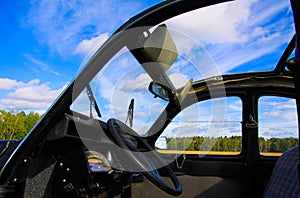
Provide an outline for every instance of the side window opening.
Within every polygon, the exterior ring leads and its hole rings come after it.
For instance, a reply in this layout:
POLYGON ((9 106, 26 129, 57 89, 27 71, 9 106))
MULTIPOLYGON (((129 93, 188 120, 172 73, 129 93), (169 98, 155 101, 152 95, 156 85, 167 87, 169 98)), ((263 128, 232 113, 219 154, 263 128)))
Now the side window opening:
MULTIPOLYGON (((242 150, 242 127, 241 123, 242 119, 242 100, 238 97, 226 97, 228 98, 215 99, 203 101, 192 105, 184 110, 175 117, 162 134, 161 137, 167 138, 167 146, 163 149, 158 148, 159 151, 164 153, 179 153, 205 155, 238 155, 242 150), (213 104, 218 104, 221 100, 225 100, 224 116, 215 118, 217 113, 222 110, 214 111, 212 109, 213 104)), ((156 144, 157 145, 161 145, 160 138, 156 144)))
POLYGON ((280 156, 284 152, 289 149, 298 145, 298 128, 297 113, 296 100, 294 99, 282 97, 272 96, 264 96, 259 99, 258 106, 259 114, 258 112, 259 123, 258 127, 259 131, 259 149, 262 156, 280 156))

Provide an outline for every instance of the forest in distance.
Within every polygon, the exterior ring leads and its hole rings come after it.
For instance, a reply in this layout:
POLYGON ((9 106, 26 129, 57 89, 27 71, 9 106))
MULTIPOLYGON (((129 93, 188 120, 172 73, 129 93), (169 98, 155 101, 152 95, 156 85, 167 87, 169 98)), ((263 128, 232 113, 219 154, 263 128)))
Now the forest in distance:
MULTIPOLYGON (((197 136, 193 137, 167 138, 168 150, 177 150, 198 151, 207 151, 230 152, 240 152, 242 149, 242 137, 240 136, 208 137, 197 136)), ((259 141, 259 148, 260 152, 282 153, 290 148, 298 145, 298 138, 292 138, 294 137, 286 138, 274 138, 266 139, 260 136, 259 141)))
POLYGON ((42 116, 35 112, 31 112, 27 114, 23 111, 21 111, 17 113, 12 112, 3 110, 0 110, 0 140, 20 140, 26 135, 39 119, 42 116))
MULTIPOLYGON (((240 136, 209 137, 196 136, 194 137, 186 137, 168 138, 167 140, 168 150, 176 150, 199 151, 208 151, 231 152, 240 152, 242 149, 242 137, 240 136)), ((35 112, 31 112, 27 114, 23 111, 17 113, 0 110, 0 140, 20 140, 26 135, 39 119, 40 119, 41 115, 35 112)), ((275 138, 266 139, 260 136, 259 141, 259 146, 260 152, 276 152, 281 153, 285 151, 294 146, 298 145, 298 138, 292 138, 294 137, 286 138, 275 138)))

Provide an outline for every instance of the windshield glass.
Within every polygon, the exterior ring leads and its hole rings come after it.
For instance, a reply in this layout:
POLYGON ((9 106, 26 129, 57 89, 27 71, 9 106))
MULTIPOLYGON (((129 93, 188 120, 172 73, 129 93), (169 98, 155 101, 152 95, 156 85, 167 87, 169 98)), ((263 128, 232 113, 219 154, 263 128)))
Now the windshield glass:
MULTIPOLYGON (((130 125, 140 134, 145 134, 163 112, 169 102, 155 96, 147 89, 152 80, 161 83, 174 92, 178 102, 182 102, 189 91, 193 82, 222 74, 273 70, 282 53, 294 34, 293 18, 289 2, 285 0, 271 1, 254 0, 248 1, 239 0, 232 2, 228 2, 189 12, 178 16, 166 21, 155 27, 144 27, 123 34, 128 36, 126 45, 111 58, 89 84, 102 115, 100 119, 85 90, 73 103, 71 110, 106 121, 110 118, 116 118, 130 125)), ((218 77, 213 80, 220 80, 218 77)))
POLYGON ((87 96, 88 92, 82 92, 80 96, 76 99, 71 108, 72 110, 91 117, 100 119, 105 122, 111 118, 116 118, 132 126, 132 128, 140 134, 145 134, 157 119, 164 111, 169 101, 166 101, 156 97, 147 89, 152 81, 161 83, 174 92, 179 103, 183 101, 190 90, 194 79, 202 79, 208 76, 214 76, 219 75, 218 70, 211 58, 205 49, 196 43, 192 45, 192 49, 187 48, 182 42, 190 43, 194 43, 192 39, 177 31, 170 29, 164 24, 154 28, 150 27, 141 33, 139 28, 133 30, 129 30, 129 35, 138 34, 138 38, 131 43, 139 42, 140 43, 132 48, 123 47, 104 67, 93 79, 89 84, 92 90, 92 92, 101 112, 101 119, 98 115, 95 107, 91 107, 93 102, 87 96))
MULTIPOLYGON (((102 117, 98 117, 94 109, 92 109, 93 117, 106 121, 111 118, 115 118, 127 123, 129 126, 131 116, 133 115, 132 127, 140 134, 144 134, 149 128, 151 123, 153 123, 166 106, 167 102, 153 97, 153 96, 148 90, 148 86, 151 82, 151 78, 140 65, 127 48, 123 48, 119 53, 115 55, 111 61, 105 66, 91 82, 90 84, 97 102, 101 111, 102 117), (132 99, 134 99, 133 106, 133 110, 129 108, 132 99)), ((90 103, 85 92, 84 91, 73 104, 71 108, 73 110, 81 113, 87 116, 90 116, 90 103)))
MULTIPOLYGON (((224 3, 189 12, 173 18, 165 22, 169 28, 179 31, 191 38, 208 52, 217 66, 221 74, 225 74, 262 71, 274 70, 275 67, 284 50, 295 33, 293 21, 293 16, 289 1, 285 0, 251 0, 247 1, 241 0, 224 3)), ((182 43, 192 49, 190 43, 182 43)))

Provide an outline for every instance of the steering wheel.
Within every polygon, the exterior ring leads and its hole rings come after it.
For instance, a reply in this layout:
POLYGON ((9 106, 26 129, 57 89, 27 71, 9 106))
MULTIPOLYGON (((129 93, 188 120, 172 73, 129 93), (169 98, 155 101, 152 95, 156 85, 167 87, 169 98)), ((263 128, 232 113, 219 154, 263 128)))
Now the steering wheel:
POLYGON ((143 175, 147 178, 155 185, 167 193, 171 195, 180 195, 182 192, 182 186, 176 175, 169 165, 163 165, 161 169, 164 171, 171 180, 173 184, 173 186, 170 185, 162 179, 154 164, 163 164, 163 160, 148 142, 139 135, 131 128, 122 122, 116 119, 109 119, 107 123, 108 130, 109 134, 115 143, 120 147, 128 151, 127 154, 131 159, 130 161, 135 163, 136 166, 139 167, 143 175), (145 155, 145 151, 152 151, 146 153, 151 153, 151 157, 145 155), (143 152, 139 152, 138 148, 143 148, 143 152))

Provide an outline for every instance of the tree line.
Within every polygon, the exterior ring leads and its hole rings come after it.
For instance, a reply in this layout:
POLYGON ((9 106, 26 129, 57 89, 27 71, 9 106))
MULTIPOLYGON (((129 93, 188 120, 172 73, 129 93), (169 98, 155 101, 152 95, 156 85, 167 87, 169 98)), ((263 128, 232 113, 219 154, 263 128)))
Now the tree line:
POLYGON ((8 112, 4 110, 0 110, 0 140, 19 140, 23 138, 30 130, 40 118, 42 116, 37 113, 33 112, 31 112, 27 114, 23 111, 16 113, 12 112, 8 112))
MULTIPOLYGON (((167 140, 169 150, 178 150, 199 151, 209 151, 232 152, 240 152, 242 149, 242 137, 240 136, 208 137, 197 136, 195 137, 191 137, 169 138, 167 140)), ((259 146, 260 152, 277 152, 281 153, 285 151, 294 146, 298 145, 298 138, 273 138, 267 139, 260 137, 259 140, 259 146)))
MULTIPOLYGON (((197 136, 193 137, 167 138, 168 145, 168 149, 173 150, 204 151, 236 152, 240 152, 242 149, 242 137, 240 136, 208 137, 197 136)), ((0 110, 0 140, 19 140, 23 138, 30 130, 41 117, 38 113, 32 112, 27 114, 23 111, 16 113, 12 112, 8 112, 4 110, 0 110)), ((273 138, 267 139, 260 137, 259 140, 259 146, 260 152, 283 152, 292 147, 298 145, 298 138, 273 138)))
POLYGON ((294 138, 290 137, 291 138, 273 138, 269 139, 259 138, 259 148, 261 152, 283 152, 289 149, 290 148, 298 145, 298 138, 294 138))

